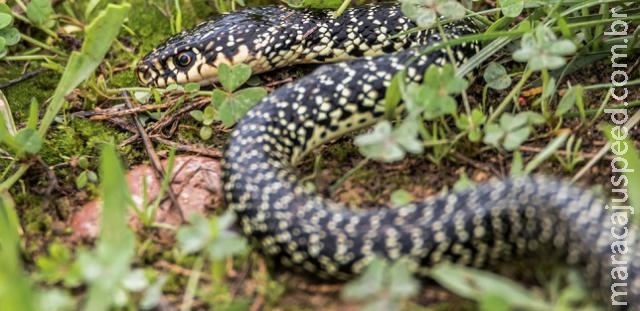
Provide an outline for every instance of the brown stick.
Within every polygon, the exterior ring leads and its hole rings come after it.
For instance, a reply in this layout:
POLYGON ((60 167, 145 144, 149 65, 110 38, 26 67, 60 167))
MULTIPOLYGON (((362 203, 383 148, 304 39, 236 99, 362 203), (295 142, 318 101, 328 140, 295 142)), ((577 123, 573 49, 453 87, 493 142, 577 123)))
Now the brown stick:
MULTIPOLYGON (((159 182, 161 185, 166 173, 161 164, 161 162, 154 148, 151 140, 147 134, 143 126, 139 120, 134 117, 133 120, 135 124, 138 131, 138 134, 142 139, 145 149, 149 156, 152 167, 153 167, 159 182)), ((171 208, 177 209, 178 214, 183 223, 185 219, 178 202, 177 197, 170 186, 166 189, 170 200, 171 200, 171 208)), ((127 91, 123 91, 124 100, 126 105, 128 109, 133 109, 133 105, 130 100, 129 94, 127 91)))

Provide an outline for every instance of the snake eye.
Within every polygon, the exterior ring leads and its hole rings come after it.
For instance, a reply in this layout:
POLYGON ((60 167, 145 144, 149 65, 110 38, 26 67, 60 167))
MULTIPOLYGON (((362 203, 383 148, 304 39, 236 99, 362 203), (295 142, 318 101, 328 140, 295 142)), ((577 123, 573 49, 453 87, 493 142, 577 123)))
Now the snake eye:
POLYGON ((191 51, 185 51, 178 53, 174 58, 174 62, 177 66, 182 67, 186 67, 190 65, 193 61, 195 58, 195 54, 191 51))

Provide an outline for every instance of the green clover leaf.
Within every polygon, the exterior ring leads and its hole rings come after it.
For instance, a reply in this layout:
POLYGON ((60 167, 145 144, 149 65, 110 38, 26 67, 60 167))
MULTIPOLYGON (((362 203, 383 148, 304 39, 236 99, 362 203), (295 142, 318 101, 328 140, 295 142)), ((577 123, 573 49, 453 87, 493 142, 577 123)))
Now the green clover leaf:
POLYGON ((417 114, 422 113, 423 117, 428 120, 433 120, 445 115, 455 114, 457 107, 457 102, 454 97, 462 92, 468 85, 467 81, 463 78, 456 76, 454 68, 450 65, 445 65, 444 67, 430 66, 425 75, 424 80, 422 84, 410 84, 406 86, 403 93, 403 97, 407 105, 407 109, 410 113, 417 114))
POLYGON ((386 162, 391 162, 398 161, 404 158, 407 152, 417 154, 422 153, 424 149, 422 141, 418 137, 419 122, 414 118, 406 118, 395 130, 389 121, 382 121, 375 126, 373 131, 356 137, 354 142, 359 148, 361 153, 369 158, 386 162))
POLYGON ((504 66, 495 62, 491 62, 487 67, 484 72, 483 77, 488 87, 497 90, 502 90, 508 88, 512 82, 504 66))
POLYGON ((522 37, 520 49, 514 52, 513 59, 522 62, 527 62, 530 69, 536 71, 544 69, 558 69, 566 64, 565 56, 574 54, 577 48, 572 41, 565 39, 558 39, 551 29, 546 26, 538 26, 533 33, 527 33, 522 37))
POLYGON ((402 0, 401 10, 406 16, 415 21, 418 26, 428 28, 436 24, 439 15, 440 16, 450 19, 457 20, 463 18, 466 13, 464 6, 455 0, 402 0))
POLYGON ((545 122, 544 117, 537 113, 533 112, 524 112, 516 115, 506 113, 501 116, 498 124, 494 123, 488 124, 485 129, 485 136, 483 141, 487 144, 503 148, 506 150, 511 151, 515 150, 523 143, 527 140, 533 129, 533 125, 540 124, 545 122))

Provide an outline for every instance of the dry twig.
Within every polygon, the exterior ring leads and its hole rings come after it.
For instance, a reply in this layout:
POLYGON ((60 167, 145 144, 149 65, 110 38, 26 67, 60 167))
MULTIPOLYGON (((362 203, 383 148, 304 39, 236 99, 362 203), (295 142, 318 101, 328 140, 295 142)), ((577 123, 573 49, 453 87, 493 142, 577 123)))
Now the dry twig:
MULTIPOLYGON (((138 134, 141 138, 150 159, 152 167, 153 167, 156 173, 156 177, 159 179, 159 183, 162 184, 162 180, 164 180, 164 176, 167 174, 162 167, 161 162, 154 148, 151 140, 147 134, 143 126, 139 120, 134 117, 133 119, 137 129, 138 134)), ((166 190, 170 200, 171 200, 171 208, 175 208, 178 213, 182 222, 185 220, 184 216, 178 202, 176 194, 175 194, 172 189, 170 185, 166 190)), ((133 109, 133 105, 130 100, 129 94, 126 90, 123 93, 126 106, 130 109, 133 109)))

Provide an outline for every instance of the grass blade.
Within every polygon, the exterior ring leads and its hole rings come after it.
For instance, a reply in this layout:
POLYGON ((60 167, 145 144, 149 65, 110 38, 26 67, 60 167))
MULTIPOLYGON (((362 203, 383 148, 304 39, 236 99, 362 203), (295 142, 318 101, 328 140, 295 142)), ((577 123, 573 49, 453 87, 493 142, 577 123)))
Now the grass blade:
POLYGON ((40 135, 44 136, 46 132, 61 108, 65 101, 64 97, 92 74, 101 62, 111 46, 111 42, 115 39, 126 17, 131 5, 127 3, 123 3, 119 5, 109 4, 86 28, 86 37, 80 52, 76 52, 72 53, 62 76, 52 97, 51 102, 46 111, 41 123, 39 130, 40 135))

